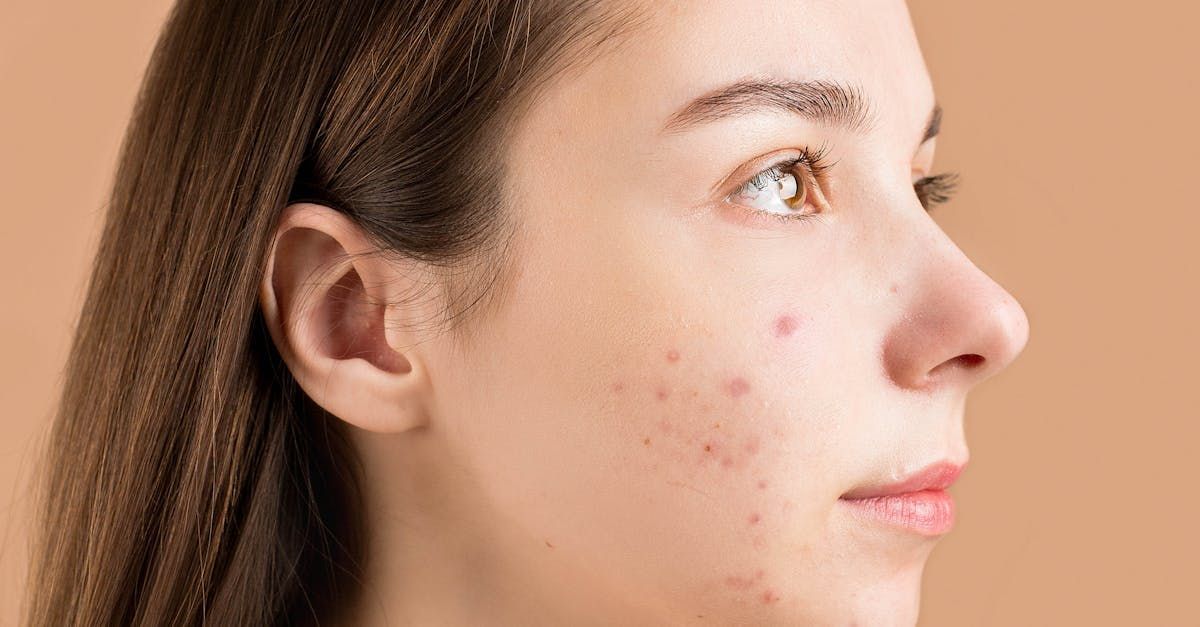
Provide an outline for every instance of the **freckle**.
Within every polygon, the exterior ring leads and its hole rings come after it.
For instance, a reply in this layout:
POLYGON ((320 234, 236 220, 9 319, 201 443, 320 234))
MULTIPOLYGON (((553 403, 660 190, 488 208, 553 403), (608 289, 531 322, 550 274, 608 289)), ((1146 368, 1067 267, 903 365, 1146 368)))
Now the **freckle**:
POLYGON ((757 487, 761 490, 765 490, 767 487, 767 481, 763 480, 759 480, 757 484, 757 487))
POLYGON ((780 598, 773 590, 767 589, 762 596, 762 600, 764 604, 770 604, 778 601, 780 598))
POLYGON ((645 439, 644 437, 643 443, 645 446, 649 446, 651 441, 650 438, 646 437, 645 439))
POLYGON ((744 378, 736 377, 728 382, 726 386, 726 390, 729 395, 733 397, 738 397, 744 395, 749 391, 750 387, 749 383, 744 378))
POLYGON ((707 452, 711 452, 712 448, 711 444, 705 444, 704 447, 704 451, 707 452))
POLYGON ((690 396, 694 398, 698 396, 698 391, 694 390, 693 389, 690 393, 690 396))
POLYGON ((748 520, 749 524, 754 525, 760 522, 761 518, 758 513, 754 513, 749 516, 748 520))
POLYGON ((656 396, 659 401, 663 401, 667 399, 670 393, 666 388, 660 386, 656 390, 656 396))
POLYGON ((780 338, 789 336, 798 328, 799 324, 795 317, 787 315, 783 315, 776 320, 774 326, 774 332, 775 336, 780 338))
POLYGON ((670 349, 667 353, 666 357, 668 362, 678 362, 680 358, 679 352, 674 349, 670 349))

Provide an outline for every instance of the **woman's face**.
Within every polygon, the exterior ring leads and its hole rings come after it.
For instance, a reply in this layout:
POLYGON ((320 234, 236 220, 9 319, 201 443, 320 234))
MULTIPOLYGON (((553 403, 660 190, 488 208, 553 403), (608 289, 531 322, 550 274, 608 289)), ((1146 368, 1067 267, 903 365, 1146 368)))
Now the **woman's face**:
POLYGON ((1018 302, 965 257, 922 207, 912 183, 931 172, 933 140, 923 141, 936 101, 904 4, 898 1, 731 1, 653 3, 651 22, 600 59, 550 85, 515 130, 508 156, 514 198, 516 273, 498 313, 487 318, 470 353, 430 352, 436 409, 430 433, 446 447, 446 496, 467 509, 484 563, 509 565, 543 597, 590 605, 596 616, 640 616, 724 624, 910 624, 915 621, 922 568, 938 537, 856 516, 840 497, 856 487, 898 480, 936 461, 965 463, 964 402, 969 389, 1012 362, 1027 340, 1028 322, 1018 302), (829 167, 811 180, 803 160, 737 193, 756 173, 806 152, 829 167), (737 81, 774 83, 694 103, 737 81))

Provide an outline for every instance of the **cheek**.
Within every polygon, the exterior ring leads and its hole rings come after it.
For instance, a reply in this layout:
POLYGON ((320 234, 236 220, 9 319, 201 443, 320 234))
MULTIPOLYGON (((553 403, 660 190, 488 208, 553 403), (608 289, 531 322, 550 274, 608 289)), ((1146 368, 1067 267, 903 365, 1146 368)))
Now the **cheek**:
POLYGON ((780 602, 784 569, 778 555, 784 546, 796 547, 797 536, 816 526, 812 504, 819 501, 820 483, 806 480, 804 473, 812 471, 813 460, 796 460, 797 450, 803 450, 804 425, 797 423, 805 409, 783 399, 797 397, 793 378, 783 373, 794 372, 802 351, 812 348, 805 343, 805 317, 783 312, 752 328, 706 337, 691 337, 675 334, 638 352, 637 361, 607 382, 605 393, 620 435, 612 444, 640 495, 648 526, 660 520, 669 536, 652 538, 657 551, 670 551, 669 563, 685 569, 705 593, 768 605, 780 602), (721 342, 718 337, 751 338, 748 342, 721 342))

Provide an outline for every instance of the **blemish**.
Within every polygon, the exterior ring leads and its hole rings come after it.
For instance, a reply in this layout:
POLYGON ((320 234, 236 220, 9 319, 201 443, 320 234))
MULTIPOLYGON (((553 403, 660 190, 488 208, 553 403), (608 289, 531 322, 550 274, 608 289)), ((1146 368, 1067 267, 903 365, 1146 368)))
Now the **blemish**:
POLYGON ((713 424, 713 428, 716 429, 722 428, 721 427, 721 423, 719 422, 717 422, 713 424))
POLYGON ((721 463, 722 466, 728 468, 734 466, 734 461, 732 457, 727 455, 722 458, 721 463))
POLYGON ((663 433, 668 434, 672 431, 672 426, 670 422, 666 419, 662 419, 659 423, 659 428, 663 433))
POLYGON ((745 590, 755 585, 755 583, 761 580, 764 574, 764 570, 758 569, 753 577, 746 577, 734 575, 726 577, 725 582, 726 586, 734 589, 745 590))
POLYGON ((650 446, 651 441, 649 437, 646 437, 645 439, 644 437, 643 444, 646 446, 650 446))
POLYGON ((790 336, 799 326, 797 319, 789 315, 783 315, 776 319, 774 326, 774 335, 779 338, 790 336))
POLYGON ((735 377, 726 384, 726 392, 732 397, 739 397, 745 394, 749 391, 750 387, 749 383, 743 377, 735 377))
POLYGON ((761 597, 764 604, 771 604, 776 602, 780 600, 779 595, 769 588, 764 591, 761 597))
POLYGON ((712 444, 710 443, 706 443, 703 448, 705 452, 711 452, 713 448, 712 444))
POLYGON ((659 401, 663 401, 667 399, 670 395, 670 391, 665 387, 659 386, 656 390, 656 397, 659 401))
POLYGON ((759 450, 759 441, 757 438, 752 438, 745 443, 744 449, 748 454, 752 455, 756 454, 759 450))
POLYGON ((758 480, 757 485, 758 489, 762 490, 766 489, 768 484, 766 480, 758 480))
POLYGON ((544 540, 545 544, 548 548, 553 549, 555 548, 555 546, 547 540, 544 540))
POLYGON ((749 524, 754 525, 758 524, 761 520, 760 514, 756 513, 752 513, 748 519, 749 524))
POLYGON ((619 381, 612 383, 610 387, 611 391, 615 393, 621 392, 624 388, 624 384, 619 381))
POLYGON ((666 357, 668 362, 674 363, 679 361, 680 355, 678 351, 674 349, 672 349, 667 352, 666 357))

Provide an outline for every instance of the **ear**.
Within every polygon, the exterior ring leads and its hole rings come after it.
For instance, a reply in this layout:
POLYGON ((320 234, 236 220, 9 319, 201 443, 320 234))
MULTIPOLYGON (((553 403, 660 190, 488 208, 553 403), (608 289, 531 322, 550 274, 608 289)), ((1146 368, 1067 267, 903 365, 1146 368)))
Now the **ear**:
POLYGON ((317 404, 346 422, 373 432, 396 433, 428 424, 431 386, 415 333, 398 312, 413 311, 411 307, 388 307, 390 303, 425 290, 411 289, 420 278, 416 262, 408 263, 378 255, 360 228, 342 213, 320 204, 296 203, 285 208, 276 229, 259 291, 260 304, 274 344, 300 386, 317 404))

